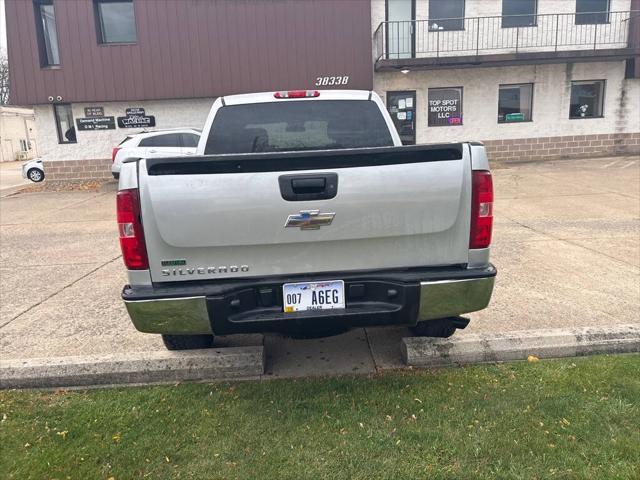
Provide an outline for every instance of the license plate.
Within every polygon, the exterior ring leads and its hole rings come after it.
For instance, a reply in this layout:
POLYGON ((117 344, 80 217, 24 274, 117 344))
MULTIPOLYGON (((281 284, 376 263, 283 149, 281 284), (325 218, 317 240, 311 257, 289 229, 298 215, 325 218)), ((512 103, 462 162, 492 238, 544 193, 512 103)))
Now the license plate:
POLYGON ((284 284, 283 287, 284 312, 288 313, 300 311, 321 310, 345 308, 344 281, 340 280, 335 281, 313 282, 294 283, 284 284))

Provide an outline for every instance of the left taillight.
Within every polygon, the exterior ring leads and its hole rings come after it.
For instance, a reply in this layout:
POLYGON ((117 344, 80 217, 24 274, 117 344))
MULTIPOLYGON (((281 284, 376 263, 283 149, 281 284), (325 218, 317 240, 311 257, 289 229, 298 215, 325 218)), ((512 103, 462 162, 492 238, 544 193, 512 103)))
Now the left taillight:
POLYGON ((472 198, 471 221, 469 249, 476 249, 486 248, 490 245, 492 236, 493 214, 493 187, 491 173, 488 171, 472 171, 472 198))
POLYGON ((112 150, 112 163, 114 163, 118 152, 121 148, 122 147, 114 147, 112 150))
POLYGON ((149 268, 148 258, 145 245, 144 234, 141 221, 141 213, 139 195, 138 189, 126 189, 118 192, 117 197, 117 218, 119 233, 119 239, 124 262, 127 268, 131 270, 141 270, 149 268))

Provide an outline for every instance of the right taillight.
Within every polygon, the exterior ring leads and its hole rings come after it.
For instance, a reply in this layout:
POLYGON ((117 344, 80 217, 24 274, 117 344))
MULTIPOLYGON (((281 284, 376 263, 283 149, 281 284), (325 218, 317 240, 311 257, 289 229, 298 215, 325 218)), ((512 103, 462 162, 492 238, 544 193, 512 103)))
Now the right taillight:
POLYGON ((114 147, 112 150, 112 163, 114 163, 118 152, 121 148, 122 147, 114 147))
POLYGON ((129 189, 119 191, 117 195, 117 218, 119 233, 119 239, 124 262, 127 268, 131 270, 143 270, 149 268, 148 259, 145 245, 143 228, 141 222, 141 213, 138 189, 129 189))
POLYGON ((486 248, 491 244, 493 217, 493 189, 491 173, 488 171, 472 171, 472 198, 471 221, 469 249, 475 249, 486 248))

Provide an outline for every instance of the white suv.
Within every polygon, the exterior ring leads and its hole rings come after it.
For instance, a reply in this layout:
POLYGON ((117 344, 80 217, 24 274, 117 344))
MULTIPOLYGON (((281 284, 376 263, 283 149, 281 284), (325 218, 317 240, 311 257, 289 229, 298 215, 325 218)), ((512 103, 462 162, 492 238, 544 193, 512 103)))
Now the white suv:
POLYGON ((160 130, 150 131, 128 136, 116 147, 112 150, 112 173, 114 178, 118 179, 123 161, 130 159, 150 158, 159 157, 175 157, 191 155, 195 154, 200 137, 201 131, 196 129, 188 128, 186 129, 160 130))

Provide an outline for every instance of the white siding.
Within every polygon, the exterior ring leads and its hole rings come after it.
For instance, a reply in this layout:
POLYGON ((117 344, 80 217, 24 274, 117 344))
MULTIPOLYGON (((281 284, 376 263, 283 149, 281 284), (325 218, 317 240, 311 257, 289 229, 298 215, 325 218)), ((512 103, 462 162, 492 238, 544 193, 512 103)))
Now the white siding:
MULTIPOLYGON (((112 149, 124 139, 129 134, 140 132, 142 129, 122 129, 117 127, 113 130, 87 131, 76 131, 77 143, 73 144, 59 144, 56 129, 52 105, 36 105, 35 109, 38 134, 38 148, 43 159, 52 160, 102 159, 111 158, 112 149)), ((84 117, 84 107, 91 106, 104 106, 104 116, 125 116, 125 109, 131 107, 143 107, 147 115, 154 115, 156 120, 156 128, 182 128, 187 127, 202 128, 214 100, 213 98, 157 101, 95 103, 78 103, 72 105, 74 119, 84 117)))
MULTIPOLYGON (((465 16, 470 17, 502 15, 502 0, 465 0, 465 16)), ((567 13, 575 13, 576 0, 538 0, 538 14, 567 13)), ((385 21, 385 0, 371 0, 372 8, 372 32, 374 32, 381 22, 385 21)), ((428 6, 429 0, 416 0, 416 20, 428 20, 428 6)), ((611 0, 610 11, 625 11, 630 10, 631 0, 611 0)))
POLYGON ((374 77, 374 89, 386 102, 386 92, 396 90, 416 90, 417 143, 446 141, 489 140, 553 136, 640 132, 640 116, 637 109, 640 104, 640 79, 624 79, 624 61, 607 62, 458 69, 412 71, 406 75, 399 72, 377 72, 374 77), (463 86, 463 126, 427 127, 427 88, 463 86), (498 97, 498 85, 515 83, 534 83, 532 122, 497 124, 498 97), (571 81, 605 79, 604 118, 580 119, 569 120, 570 87, 571 81))
MULTIPOLYGON (((529 28, 501 28, 502 0, 466 0, 464 15, 466 19, 464 30, 435 32, 428 29, 429 0, 416 0, 415 49, 417 58, 466 55, 545 51, 554 51, 558 43, 557 50, 569 50, 584 49, 586 45, 593 46, 598 49, 623 48, 627 46, 627 31, 629 23, 627 13, 611 14, 611 23, 594 25, 576 25, 574 19, 576 0, 538 0, 537 15, 545 15, 538 18, 538 26, 529 28), (550 14, 568 14, 560 17, 548 16, 550 14), (468 20, 477 17, 494 17, 477 20, 468 20)), ((372 0, 372 32, 376 31, 381 22, 385 21, 385 0, 372 0)), ((626 12, 630 10, 631 0, 610 0, 610 12, 626 12)), ((396 26, 391 27, 392 32, 400 28, 403 33, 408 26, 396 26)), ((408 43, 403 43, 402 50, 409 50, 408 43)), ((390 46, 392 55, 394 46, 390 46)), ((376 52, 374 44, 374 57, 376 52)))

